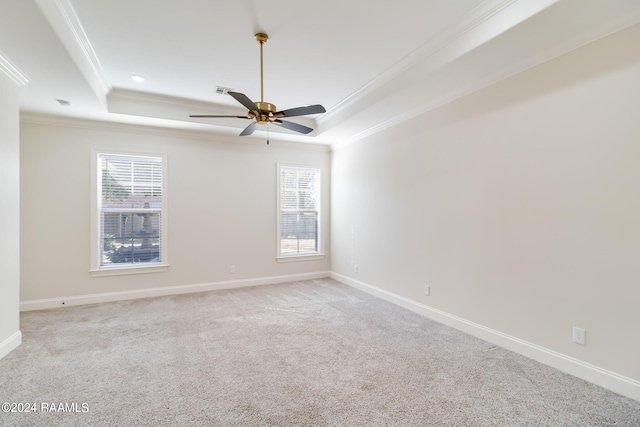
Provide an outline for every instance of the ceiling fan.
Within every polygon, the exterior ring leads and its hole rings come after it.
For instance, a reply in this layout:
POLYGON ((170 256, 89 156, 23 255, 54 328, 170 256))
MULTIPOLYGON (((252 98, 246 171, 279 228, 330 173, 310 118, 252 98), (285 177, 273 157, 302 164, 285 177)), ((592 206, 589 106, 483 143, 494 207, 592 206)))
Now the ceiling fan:
POLYGON ((245 94, 231 91, 227 93, 249 110, 246 116, 216 115, 191 115, 188 117, 197 118, 238 118, 255 120, 240 133, 240 136, 251 135, 259 124, 268 124, 272 123, 293 131, 305 134, 312 132, 312 128, 295 123, 281 120, 281 118, 307 115, 326 112, 325 108, 320 104, 299 107, 280 111, 277 111, 276 105, 263 101, 263 46, 268 40, 268 35, 263 33, 259 33, 254 36, 256 40, 260 45, 260 75, 261 97, 259 102, 252 102, 245 94))

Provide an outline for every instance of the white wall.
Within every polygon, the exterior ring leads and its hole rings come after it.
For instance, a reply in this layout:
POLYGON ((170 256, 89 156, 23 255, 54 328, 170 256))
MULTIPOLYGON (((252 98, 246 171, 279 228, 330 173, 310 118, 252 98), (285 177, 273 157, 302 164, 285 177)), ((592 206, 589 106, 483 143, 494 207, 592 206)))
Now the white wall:
POLYGON ((0 72, 0 359, 19 344, 21 340, 19 328, 20 241, 19 236, 20 221, 19 214, 20 200, 19 165, 19 87, 10 79, 0 72))
POLYGON ((276 263, 276 162, 316 165, 324 169, 324 240, 328 246, 330 153, 326 147, 270 142, 242 143, 234 136, 228 137, 228 142, 220 141, 221 137, 140 127, 95 124, 87 122, 28 123, 23 121, 21 130, 22 168, 22 274, 21 301, 26 302, 47 299, 164 287, 177 287, 227 281, 277 277, 329 271, 329 260, 276 263), (90 278, 90 182, 92 149, 122 150, 128 152, 167 153, 168 174, 169 271, 161 273, 90 278), (229 274, 229 265, 236 265, 236 274, 229 274))
POLYGON ((399 125, 334 151, 332 159, 332 271, 349 280, 378 288, 417 306, 422 305, 488 328, 636 381, 636 397, 640 378, 640 306, 640 26, 635 26, 399 125), (587 346, 571 343, 573 325, 587 329, 587 346), (423 285, 431 285, 431 296, 423 295, 423 285))

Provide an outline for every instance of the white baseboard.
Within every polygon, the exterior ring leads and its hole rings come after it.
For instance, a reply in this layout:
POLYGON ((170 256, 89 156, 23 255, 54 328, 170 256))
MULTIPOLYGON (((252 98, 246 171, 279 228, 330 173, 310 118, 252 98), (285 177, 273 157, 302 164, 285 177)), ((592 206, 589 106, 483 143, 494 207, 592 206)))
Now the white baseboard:
POLYGON ((0 343, 0 359, 4 358, 8 354, 20 345, 22 341, 21 331, 18 331, 13 334, 0 343))
POLYGON ((239 288, 288 282, 324 278, 329 277, 330 271, 318 272, 258 278, 245 279, 179 286, 163 287, 104 293, 46 299, 21 301, 20 306, 20 311, 29 311, 98 303, 125 300, 199 292, 239 288))
POLYGON ((630 398, 640 401, 640 382, 635 380, 578 360, 560 353, 503 333, 398 295, 337 273, 331 272, 330 277, 342 283, 353 287, 441 323, 535 360, 552 367, 630 398))

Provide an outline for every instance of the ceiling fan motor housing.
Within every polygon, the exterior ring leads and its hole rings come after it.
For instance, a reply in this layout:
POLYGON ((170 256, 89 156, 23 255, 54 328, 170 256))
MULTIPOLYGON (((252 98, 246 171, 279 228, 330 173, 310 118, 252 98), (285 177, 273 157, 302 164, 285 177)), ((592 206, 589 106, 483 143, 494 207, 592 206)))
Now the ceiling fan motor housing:
POLYGON ((275 113, 277 110, 275 105, 267 102, 255 102, 256 106, 260 109, 261 112, 266 113, 275 113))
POLYGON ((259 114, 255 116, 255 118, 258 124, 267 124, 273 121, 276 118, 272 116, 276 111, 276 106, 273 104, 265 102, 255 102, 256 105, 260 110, 259 114))

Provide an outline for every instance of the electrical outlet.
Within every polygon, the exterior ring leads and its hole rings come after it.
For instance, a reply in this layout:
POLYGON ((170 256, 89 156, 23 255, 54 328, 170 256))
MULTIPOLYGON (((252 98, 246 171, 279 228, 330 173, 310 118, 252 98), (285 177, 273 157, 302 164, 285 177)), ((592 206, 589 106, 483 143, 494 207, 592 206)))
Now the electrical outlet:
POLYGON ((573 327, 573 342, 578 344, 581 345, 586 345, 586 330, 581 328, 575 327, 573 327))
POLYGON ((424 287, 424 294, 428 296, 430 295, 430 286, 426 285, 424 287))
POLYGON ((358 266, 356 263, 354 266, 354 273, 358 273, 358 266))
POLYGON ((234 274, 236 273, 236 269, 235 265, 230 265, 229 268, 229 272, 230 274, 234 274))

